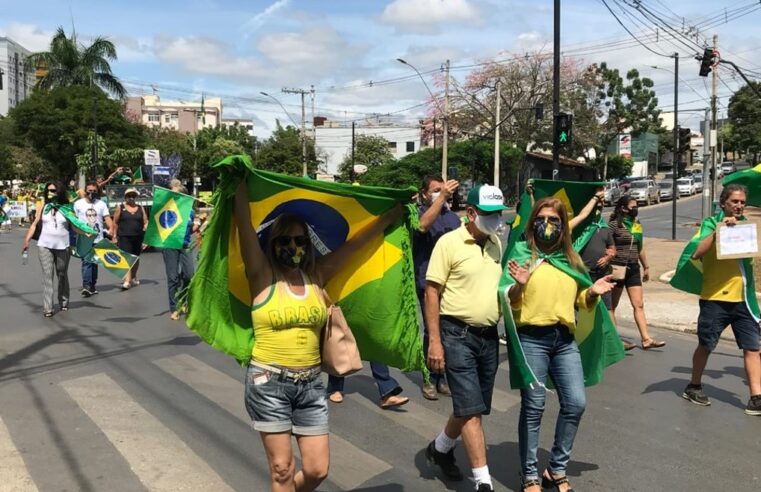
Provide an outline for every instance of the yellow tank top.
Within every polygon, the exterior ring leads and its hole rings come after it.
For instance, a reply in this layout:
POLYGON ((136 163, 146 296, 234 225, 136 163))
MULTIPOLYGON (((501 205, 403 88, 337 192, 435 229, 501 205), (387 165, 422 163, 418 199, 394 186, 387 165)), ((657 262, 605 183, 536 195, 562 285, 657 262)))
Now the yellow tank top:
POLYGON ((315 285, 310 282, 307 276, 302 273, 305 285, 305 292, 301 297, 291 291, 286 282, 280 281, 274 282, 266 299, 261 303, 252 306, 252 317, 255 340, 252 355, 254 360, 262 363, 294 368, 310 367, 320 364, 320 334, 327 321, 327 309, 321 293, 315 285))

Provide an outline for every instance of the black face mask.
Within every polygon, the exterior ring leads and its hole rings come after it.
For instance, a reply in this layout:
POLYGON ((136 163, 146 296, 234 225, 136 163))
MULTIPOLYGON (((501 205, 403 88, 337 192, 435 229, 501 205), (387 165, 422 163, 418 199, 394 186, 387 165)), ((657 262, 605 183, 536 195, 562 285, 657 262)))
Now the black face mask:
POLYGON ((638 215, 638 209, 636 208, 632 208, 634 209, 630 209, 626 212, 627 214, 630 218, 635 219, 638 215))
POLYGON ((94 201, 98 199, 98 193, 96 192, 87 192, 86 195, 90 201, 94 201))
POLYGON ((290 246, 286 247, 275 247, 275 258, 278 263, 289 268, 298 268, 300 265, 304 255, 304 249, 299 247, 293 247, 290 246))

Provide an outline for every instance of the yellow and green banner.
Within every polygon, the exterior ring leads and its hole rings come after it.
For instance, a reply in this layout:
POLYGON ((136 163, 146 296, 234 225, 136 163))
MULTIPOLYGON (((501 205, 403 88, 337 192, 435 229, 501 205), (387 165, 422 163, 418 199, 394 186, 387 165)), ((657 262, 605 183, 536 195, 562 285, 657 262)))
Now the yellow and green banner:
POLYGON ((747 201, 747 205, 758 207, 761 207, 761 163, 753 167, 753 168, 733 173, 725 177, 722 182, 723 186, 726 186, 733 183, 743 185, 748 189, 747 201))
POLYGON ((144 238, 144 244, 154 247, 172 249, 183 249, 185 237, 190 223, 194 198, 191 196, 175 192, 168 189, 156 186, 154 188, 153 203, 151 214, 144 238))
MULTIPOLYGON (((242 365, 249 362, 254 342, 251 313, 251 296, 245 274, 233 213, 234 192, 244 177, 247 183, 252 225, 265 245, 270 225, 281 213, 294 213, 307 222, 311 239, 319 256, 328 254, 353 237, 399 203, 408 203, 415 189, 394 189, 323 182, 255 169, 248 156, 231 156, 215 165, 222 175, 213 200, 214 213, 206 230, 198 267, 187 292, 188 326, 210 345, 232 356, 242 365)), ((385 363, 406 371, 424 370, 412 260, 410 224, 400 219, 350 258, 345 266, 326 286, 328 293, 341 307, 355 336, 363 359, 385 363)))

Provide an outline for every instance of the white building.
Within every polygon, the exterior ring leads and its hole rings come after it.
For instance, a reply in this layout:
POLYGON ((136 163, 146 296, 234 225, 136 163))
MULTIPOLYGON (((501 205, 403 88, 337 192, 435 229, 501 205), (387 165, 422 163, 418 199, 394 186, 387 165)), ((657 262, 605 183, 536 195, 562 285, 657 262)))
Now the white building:
POLYGON ((239 126, 245 129, 250 137, 254 137, 254 124, 253 120, 249 119, 241 118, 224 118, 222 121, 222 127, 225 128, 230 127, 239 126))
POLYGON ((151 127, 157 127, 170 129, 184 133, 193 133, 206 127, 218 127, 222 120, 222 102, 220 98, 210 98, 192 102, 180 101, 161 101, 158 94, 138 96, 128 98, 126 108, 126 117, 132 121, 151 127))
MULTIPOLYGON (((325 172, 330 175, 338 174, 340 165, 346 157, 351 155, 352 141, 352 130, 351 125, 341 124, 334 122, 325 121, 323 126, 314 126, 315 146, 318 159, 325 163, 325 172)), ((417 126, 372 126, 368 125, 362 126, 356 125, 355 130, 355 137, 362 135, 382 137, 388 141, 388 148, 392 155, 398 159, 421 150, 421 128, 417 126)))
POLYGON ((33 70, 25 71, 25 59, 32 53, 7 37, 0 37, 0 83, 2 87, 0 91, 0 116, 7 116, 9 110, 25 99, 30 95, 35 84, 35 74, 33 70))

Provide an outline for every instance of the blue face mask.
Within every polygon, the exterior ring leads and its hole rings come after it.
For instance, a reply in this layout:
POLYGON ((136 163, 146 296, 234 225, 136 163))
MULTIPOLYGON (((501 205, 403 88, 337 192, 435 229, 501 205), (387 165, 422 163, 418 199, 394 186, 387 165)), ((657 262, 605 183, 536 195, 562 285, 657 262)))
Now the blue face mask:
POLYGON ((561 232, 562 222, 539 217, 534 221, 534 237, 537 242, 543 244, 553 244, 559 239, 561 232))

